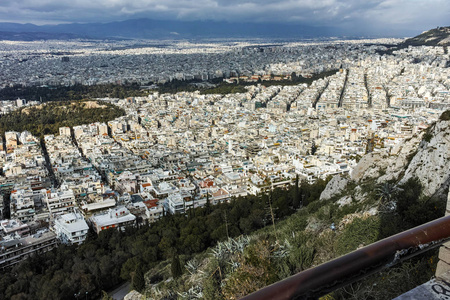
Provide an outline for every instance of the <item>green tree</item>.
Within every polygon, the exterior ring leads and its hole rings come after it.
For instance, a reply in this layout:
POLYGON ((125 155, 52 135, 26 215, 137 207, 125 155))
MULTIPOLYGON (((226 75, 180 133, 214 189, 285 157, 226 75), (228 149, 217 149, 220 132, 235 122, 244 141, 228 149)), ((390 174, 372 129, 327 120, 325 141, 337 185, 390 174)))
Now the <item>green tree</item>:
POLYGON ((138 264, 137 268, 133 277, 132 284, 133 289, 134 289, 139 292, 142 292, 145 288, 145 281, 143 268, 141 264, 138 264))
POLYGON ((207 197, 205 207, 205 212, 206 214, 210 214, 211 212, 211 205, 209 197, 209 192, 207 192, 207 197))
POLYGON ((171 264, 171 273, 173 277, 173 278, 177 278, 181 276, 182 274, 182 270, 180 260, 178 255, 177 254, 173 256, 171 264))
POLYGON ((301 203, 301 197, 299 189, 299 178, 298 173, 296 176, 294 190, 294 198, 293 205, 294 209, 296 209, 300 207, 301 203))
POLYGON ((317 151, 317 147, 314 141, 312 142, 311 151, 311 155, 315 155, 316 151, 317 151))

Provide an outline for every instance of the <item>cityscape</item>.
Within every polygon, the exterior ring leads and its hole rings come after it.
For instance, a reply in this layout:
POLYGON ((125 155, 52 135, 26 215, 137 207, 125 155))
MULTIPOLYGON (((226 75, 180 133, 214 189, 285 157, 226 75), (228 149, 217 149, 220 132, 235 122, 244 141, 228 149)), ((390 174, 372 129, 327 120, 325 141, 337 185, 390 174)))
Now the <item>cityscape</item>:
MULTIPOLYGON (((16 130, 15 124, 2 123, 0 142, 0 268, 4 273, 0 299, 238 299, 279 280, 361 248, 388 236, 411 228, 444 215, 449 185, 449 157, 450 63, 448 27, 438 27, 421 34, 447 34, 441 41, 419 45, 398 37, 322 37, 307 39, 220 38, 214 39, 100 39, 78 37, 71 39, 0 40, 0 122, 15 114, 24 119, 32 113, 44 115, 49 102, 61 106, 68 120, 72 115, 70 108, 101 111, 117 110, 121 116, 104 121, 97 119, 71 126, 63 122, 54 133, 38 122, 27 130, 16 130), (78 86, 124 88, 132 86, 135 90, 119 97, 106 93, 100 97, 75 97, 78 86), (18 285, 26 269, 47 286, 40 291, 18 285), (346 233, 353 225, 368 229, 374 219, 379 226, 376 239, 368 234, 346 233), (65 88, 73 97, 50 99, 50 93, 65 88), (422 203, 414 218, 413 201, 422 203), (64 266, 64 255, 71 256, 71 266, 64 266), (412 195, 402 207, 402 200, 411 190, 412 195), (361 238, 353 244, 342 238, 361 238), (51 257, 63 268, 53 267, 51 257), (44 262, 40 268, 33 257, 44 262), (384 218, 399 220, 388 224, 384 218), (10 269, 17 275, 6 277, 10 269)), ((423 276, 445 269, 446 255, 436 253, 418 258, 430 264, 423 276)), ((429 280, 430 276, 389 294, 377 291, 373 299, 398 296, 429 280)), ((344 288, 329 299, 345 299, 371 292, 367 287, 349 295, 344 288)))

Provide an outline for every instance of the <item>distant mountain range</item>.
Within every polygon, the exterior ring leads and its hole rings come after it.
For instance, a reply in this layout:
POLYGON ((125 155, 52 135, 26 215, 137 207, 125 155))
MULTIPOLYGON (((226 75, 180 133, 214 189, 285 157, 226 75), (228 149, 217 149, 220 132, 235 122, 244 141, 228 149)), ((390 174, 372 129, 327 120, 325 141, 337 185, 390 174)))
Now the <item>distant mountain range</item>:
POLYGON ((337 35, 338 31, 334 28, 330 27, 317 27, 305 25, 271 23, 236 23, 209 21, 169 21, 146 19, 135 19, 108 23, 91 23, 83 24, 77 23, 53 25, 44 25, 40 26, 32 24, 6 23, 0 23, 0 39, 25 40, 34 39, 49 39, 88 38, 147 39, 184 39, 207 38, 305 38, 328 37, 337 35))
POLYGON ((403 44, 406 46, 419 46, 423 45, 432 46, 450 46, 450 27, 438 27, 433 29, 426 31, 419 35, 415 37, 407 39, 403 44))
MULTIPOLYGON (((256 38, 289 39, 302 39, 326 37, 349 37, 349 32, 336 27, 314 26, 298 24, 276 23, 234 23, 223 21, 183 21, 155 20, 143 18, 106 23, 76 23, 52 25, 41 25, 0 22, 0 39, 13 40, 72 39, 76 38, 107 39, 191 39, 226 38, 256 38)), ((408 45, 448 45, 450 27, 439 27, 438 28, 427 31, 413 38, 407 40, 408 45)))

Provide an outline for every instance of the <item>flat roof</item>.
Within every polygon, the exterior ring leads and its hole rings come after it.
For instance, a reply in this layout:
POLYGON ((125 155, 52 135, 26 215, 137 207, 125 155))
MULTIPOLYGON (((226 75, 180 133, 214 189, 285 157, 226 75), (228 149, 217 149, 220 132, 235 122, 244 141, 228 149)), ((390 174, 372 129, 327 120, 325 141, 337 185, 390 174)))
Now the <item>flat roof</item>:
POLYGON ((128 209, 127 209, 123 207, 120 208, 112 209, 108 212, 104 214, 92 216, 91 219, 98 226, 107 226, 119 223, 129 222, 130 221, 134 221, 136 218, 133 214, 129 213, 128 209), (121 215, 120 212, 125 212, 125 213, 121 215))
POLYGON ((70 232, 75 232, 84 230, 88 230, 89 228, 84 218, 76 218, 76 216, 72 213, 68 214, 66 214, 55 220, 55 225, 57 224, 65 229, 70 232), (70 221, 65 221, 68 220, 70 221))
POLYGON ((116 205, 116 201, 113 199, 108 199, 101 202, 97 202, 93 203, 85 204, 82 206, 82 209, 85 209, 89 211, 108 208, 110 207, 114 207, 116 205))

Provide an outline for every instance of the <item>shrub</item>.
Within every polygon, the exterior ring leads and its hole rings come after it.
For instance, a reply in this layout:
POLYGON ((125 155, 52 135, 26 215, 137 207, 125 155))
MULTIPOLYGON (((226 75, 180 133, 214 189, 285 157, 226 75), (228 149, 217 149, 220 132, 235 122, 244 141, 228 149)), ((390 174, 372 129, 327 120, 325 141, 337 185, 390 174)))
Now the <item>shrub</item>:
POLYGON ((427 132, 425 134, 424 132, 423 139, 424 141, 429 142, 431 141, 431 139, 433 136, 431 133, 427 132))
POLYGON ((439 120, 445 121, 449 121, 450 119, 450 110, 446 110, 448 111, 443 112, 440 117, 439 120))

